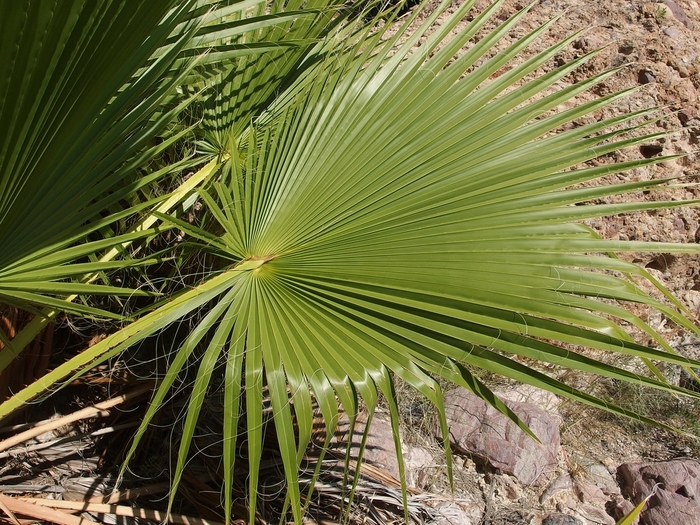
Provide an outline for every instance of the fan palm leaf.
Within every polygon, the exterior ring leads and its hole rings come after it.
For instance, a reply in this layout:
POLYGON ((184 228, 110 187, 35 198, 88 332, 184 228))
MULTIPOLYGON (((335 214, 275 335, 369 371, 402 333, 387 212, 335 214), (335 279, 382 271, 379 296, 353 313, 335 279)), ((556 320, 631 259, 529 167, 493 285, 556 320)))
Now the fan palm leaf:
POLYGON ((393 392, 394 377, 400 378, 435 404, 449 451, 439 378, 470 389, 530 432, 514 413, 471 372, 474 368, 496 373, 611 412, 651 421, 556 380, 533 363, 569 368, 696 397, 695 393, 667 384, 652 363, 659 361, 692 368, 700 364, 676 354, 654 329, 624 307, 630 302, 648 305, 697 335, 700 331, 674 299, 667 303, 642 291, 635 279, 649 280, 669 299, 670 295, 641 268, 609 254, 620 252, 698 253, 695 245, 611 241, 602 239, 580 221, 612 214, 689 205, 694 203, 633 201, 613 206, 590 204, 593 199, 640 191, 672 188, 672 180, 584 187, 579 185, 627 169, 652 165, 668 158, 640 159, 617 164, 569 169, 608 153, 657 138, 643 129, 654 121, 654 109, 612 117, 560 132, 565 124, 615 103, 624 92, 556 112, 565 103, 615 72, 607 72, 544 96, 537 96, 596 55, 591 53, 537 77, 529 77, 571 43, 575 35, 496 75, 549 27, 546 23, 495 55, 489 52, 524 16, 526 9, 506 20, 453 60, 453 56, 487 25, 502 2, 495 2, 463 29, 456 28, 475 1, 467 1, 434 32, 429 30, 448 2, 405 38, 414 15, 395 33, 339 27, 309 53, 316 61, 235 138, 218 144, 227 153, 221 181, 199 192, 212 216, 205 229, 171 216, 157 215, 221 256, 223 269, 62 366, 0 406, 0 417, 33 397, 208 304, 205 315, 176 352, 137 433, 129 458, 157 411, 196 353, 197 367, 180 442, 171 503, 186 464, 200 411, 215 374, 224 378, 223 458, 227 520, 231 519, 233 471, 239 420, 246 419, 251 523, 254 518, 263 436, 263 388, 268 392, 286 478, 289 504, 295 521, 301 524, 304 506, 297 473, 312 433, 312 406, 317 406, 332 431, 340 403, 353 422, 361 399, 372 413, 381 393, 388 399, 398 453, 398 409, 393 392), (572 350, 578 346, 639 357, 657 377, 629 372, 572 350), (652 336, 655 347, 637 344, 624 326, 628 323, 652 336))
MULTIPOLYGON (((192 5, 163 2, 156 7, 109 1, 87 2, 77 0, 59 4, 41 1, 1 4, 0 11, 0 122, 4 131, 0 144, 0 265, 0 301, 33 313, 33 320, 11 341, 1 332, 0 372, 4 369, 59 311, 113 317, 121 317, 83 304, 71 304, 76 294, 142 295, 132 290, 87 284, 86 274, 123 267, 124 263, 84 263, 111 245, 131 242, 154 231, 118 237, 106 243, 98 241, 100 231, 129 214, 120 212, 105 220, 109 208, 143 188, 147 181, 126 181, 130 173, 179 139, 182 133, 167 137, 157 146, 151 145, 153 135, 162 131, 187 101, 163 111, 162 102, 170 97, 178 81, 186 72, 188 65, 175 75, 168 71, 187 39, 186 33, 156 60, 150 59, 187 15, 192 5)), ((128 213, 133 214, 147 206, 136 207, 128 213)))
POLYGON ((8 44, 2 46, 2 91, 0 120, 5 131, 0 151, 2 182, 0 197, 3 251, 0 266, 4 268, 16 260, 65 237, 84 222, 84 209, 124 177, 123 164, 142 149, 164 122, 145 126, 159 109, 161 101, 174 87, 174 82, 160 82, 163 73, 174 59, 177 48, 155 63, 136 80, 134 75, 163 43, 187 12, 186 4, 173 10, 174 2, 164 2, 157 8, 133 5, 125 7, 118 2, 72 2, 61 7, 40 1, 21 4, 24 9, 6 4, 2 19, 2 33, 8 44))
POLYGON ((224 3, 206 14, 207 21, 188 45, 187 53, 204 54, 198 69, 199 77, 192 80, 190 89, 203 91, 205 99, 201 107, 205 140, 212 152, 224 152, 230 140, 235 140, 274 98, 283 83, 289 83, 295 77, 303 74, 305 68, 300 66, 312 46, 344 18, 338 14, 344 4, 335 0, 323 0, 280 2, 259 1, 240 4, 243 8, 235 10, 224 3))

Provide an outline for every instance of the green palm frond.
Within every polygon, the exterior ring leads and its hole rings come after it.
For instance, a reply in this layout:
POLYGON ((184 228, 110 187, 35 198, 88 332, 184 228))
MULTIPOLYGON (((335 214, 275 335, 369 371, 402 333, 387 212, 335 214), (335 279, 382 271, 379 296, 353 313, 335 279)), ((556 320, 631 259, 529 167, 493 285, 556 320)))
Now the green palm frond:
POLYGON ((212 2, 211 8, 201 18, 202 26, 183 52, 184 55, 203 55, 188 86, 191 91, 203 91, 204 101, 200 108, 206 144, 211 151, 219 154, 229 149, 229 142, 236 142, 253 119, 259 115, 293 79, 301 76, 314 64, 309 58, 310 50, 345 19, 343 12, 344 2, 336 0, 295 0, 286 2, 258 0, 238 3, 212 2))
MULTIPOLYGON (((696 393, 592 359, 572 348, 586 347, 638 358, 659 376, 653 361, 693 368, 700 364, 675 354, 660 334, 624 306, 629 303, 645 304, 697 335, 700 331, 673 300, 668 304, 645 293, 634 279, 647 280, 671 296, 642 269, 610 254, 627 251, 698 253, 696 245, 607 241, 579 221, 600 216, 695 204, 688 202, 630 202, 613 206, 589 202, 605 196, 672 188, 672 180, 587 187, 580 185, 620 171, 664 162, 664 157, 591 167, 575 167, 605 154, 658 137, 644 130, 655 118, 654 109, 612 117, 559 132, 565 124, 613 104, 626 93, 617 93, 564 110, 556 109, 616 72, 610 71, 541 97, 541 93, 595 56, 593 52, 535 78, 530 76, 572 42, 575 35, 496 75, 550 27, 546 23, 492 57, 491 50, 523 17, 526 9, 507 19, 454 59, 454 54, 485 28, 502 2, 496 2, 463 29, 456 28, 475 1, 467 1, 435 31, 428 31, 449 3, 442 4, 413 34, 340 25, 310 51, 313 75, 294 76, 286 89, 256 119, 232 139, 216 145, 224 150, 221 179, 199 193, 212 218, 204 229, 163 214, 154 214, 222 256, 222 270, 69 361, 0 406, 0 417, 47 389, 76 375, 200 308, 206 312, 176 352, 137 433, 129 457, 185 367, 197 356, 197 368, 179 447, 171 503, 182 477, 201 408, 214 377, 223 377, 225 422, 223 433, 224 497, 229 522, 239 421, 244 417, 248 455, 250 519, 254 519, 263 434, 263 390, 268 391, 294 520, 301 524, 304 506, 297 473, 310 439, 315 405, 332 427, 341 405, 353 420, 361 399, 372 411, 381 393, 387 397, 398 441, 398 410, 392 394, 396 376, 434 403, 447 436, 439 378, 467 387, 526 429, 514 414, 470 371, 477 367, 619 414, 651 421, 570 386, 540 371, 532 362, 569 368, 696 397, 696 393), (651 335, 656 347, 636 344, 626 327, 630 325, 651 335)), ((228 134, 231 120, 219 118, 225 97, 216 102, 212 129, 228 134)), ((417 19, 408 17, 404 30, 417 19)))
MULTIPOLYGON (((83 277, 92 273, 123 267, 124 263, 88 262, 115 244, 132 242, 154 232, 141 232, 88 243, 115 222, 154 203, 139 203, 129 210, 114 209, 114 204, 128 199, 153 178, 127 181, 131 173, 181 138, 182 132, 164 138, 161 144, 153 146, 153 136, 164 131, 172 120, 190 101, 185 101, 163 111, 163 102, 168 100, 193 64, 184 64, 176 76, 168 72, 195 27, 187 24, 178 40, 155 61, 151 57, 163 46, 174 29, 183 23, 194 4, 169 2, 152 4, 77 0, 60 3, 39 1, 3 4, 0 19, 0 122, 4 131, 0 149, 0 301, 33 311, 39 321, 60 311, 120 317, 88 306, 72 303, 65 298, 79 294, 140 295, 132 290, 88 284, 83 277)), ((12 356, 6 348, 0 361, 3 369, 12 356)))
POLYGON ((2 20, 2 33, 8 44, 0 46, 1 79, 0 122, 5 130, 0 151, 0 220, 2 224, 0 239, 4 247, 0 260, 0 268, 63 237, 84 222, 84 209, 124 177, 123 164, 142 150, 157 129, 163 128, 169 117, 164 116, 159 123, 145 126, 159 107, 160 101, 175 87, 175 82, 161 83, 159 79, 175 58, 177 48, 154 64, 136 80, 133 76, 162 44, 187 11, 187 5, 175 7, 173 2, 162 2, 157 8, 136 3, 125 8, 118 2, 86 2, 77 0, 60 6, 50 2, 24 2, 22 6, 5 4, 2 20))

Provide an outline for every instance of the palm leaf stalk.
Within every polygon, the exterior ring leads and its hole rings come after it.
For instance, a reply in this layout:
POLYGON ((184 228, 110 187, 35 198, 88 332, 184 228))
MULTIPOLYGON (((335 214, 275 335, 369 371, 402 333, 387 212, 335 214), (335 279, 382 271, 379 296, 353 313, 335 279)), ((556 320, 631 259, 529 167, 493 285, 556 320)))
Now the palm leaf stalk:
POLYGON ((700 364, 676 354, 655 330, 624 307, 628 302, 648 305, 695 335, 700 332, 686 312, 644 293, 634 279, 646 279, 670 295, 641 268, 609 254, 624 252, 698 253, 697 245, 603 240, 580 221, 596 217, 695 204, 680 201, 589 204, 595 198, 672 188, 672 180, 579 187, 609 174, 666 161, 671 156, 572 169, 600 156, 663 136, 643 130, 655 121, 655 110, 640 111, 553 133, 572 121, 611 105, 629 92, 616 93, 566 110, 552 111, 616 72, 606 72, 543 96, 538 95, 595 56, 595 51, 533 79, 529 77, 579 36, 575 35, 495 76, 551 25, 546 23, 491 57, 490 51, 525 16, 526 8, 497 26, 457 58, 452 58, 490 21, 502 2, 496 2, 459 32, 457 26, 474 3, 468 0, 434 32, 428 30, 450 2, 443 3, 419 28, 404 38, 417 15, 409 17, 399 31, 389 35, 387 26, 352 33, 348 26, 338 27, 336 35, 356 34, 353 42, 331 35, 308 55, 321 57, 239 135, 216 144, 228 154, 221 181, 198 191, 212 218, 204 229, 167 215, 157 215, 201 242, 202 248, 220 254, 225 268, 62 365, 0 406, 0 416, 204 306, 206 313, 174 355, 127 455, 129 460, 161 404, 196 353, 198 365, 182 430, 170 501, 171 505, 184 470, 202 405, 215 375, 224 380, 223 464, 226 519, 231 520, 233 472, 239 422, 244 417, 248 452, 250 522, 254 522, 263 433, 263 389, 268 393, 286 479, 287 497, 295 523, 302 523, 303 510, 298 471, 311 437, 315 405, 333 430, 340 405, 353 421, 362 400, 371 414, 381 393, 388 399, 398 454, 398 409, 392 393, 395 376, 420 392, 437 407, 447 454, 449 447, 439 378, 467 387, 530 432, 511 410, 472 373, 473 368, 489 371, 602 409, 651 423, 648 419, 565 384, 519 359, 586 372, 698 398, 698 394, 666 383, 653 363, 662 362, 694 369, 700 364), (633 373, 572 350, 573 345, 641 359, 656 377, 633 373), (637 344, 622 324, 628 324, 650 335, 658 347, 637 344))

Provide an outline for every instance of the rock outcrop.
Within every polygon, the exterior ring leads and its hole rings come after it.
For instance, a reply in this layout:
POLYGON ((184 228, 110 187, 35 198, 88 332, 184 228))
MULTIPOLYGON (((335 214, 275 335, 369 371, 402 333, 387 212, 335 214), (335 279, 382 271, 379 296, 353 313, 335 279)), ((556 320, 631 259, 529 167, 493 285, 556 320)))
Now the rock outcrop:
POLYGON ((700 463, 691 459, 680 459, 664 462, 642 463, 628 463, 620 465, 618 473, 622 494, 630 499, 636 505, 653 493, 639 519, 640 525, 700 525, 700 463))
POLYGON ((541 484, 547 480, 545 474, 552 472, 557 467, 557 456, 560 445, 559 427, 561 423, 559 416, 547 412, 533 403, 509 401, 504 401, 532 431, 540 439, 538 443, 496 409, 466 389, 458 388, 445 393, 445 406, 451 442, 457 450, 487 462, 494 469, 514 476, 523 485, 541 484))

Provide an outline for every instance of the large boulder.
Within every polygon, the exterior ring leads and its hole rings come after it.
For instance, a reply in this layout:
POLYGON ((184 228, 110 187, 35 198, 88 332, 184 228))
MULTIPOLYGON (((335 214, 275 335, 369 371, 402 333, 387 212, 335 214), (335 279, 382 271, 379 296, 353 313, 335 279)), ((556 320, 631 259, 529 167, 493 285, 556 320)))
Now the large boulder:
POLYGON ((494 408, 463 387, 446 392, 445 397, 445 406, 449 429, 450 441, 457 450, 488 462, 493 468, 514 476, 522 485, 540 485, 546 481, 544 474, 555 470, 557 465, 557 456, 560 446, 559 428, 562 421, 559 416, 547 412, 538 406, 531 403, 506 400, 505 402, 538 437, 541 443, 535 441, 507 418, 494 408))
POLYGON ((617 472, 622 494, 631 500, 635 505, 639 503, 656 489, 640 516, 640 525, 700 525, 700 463, 690 459, 680 459, 665 462, 631 463, 620 465, 617 472))

